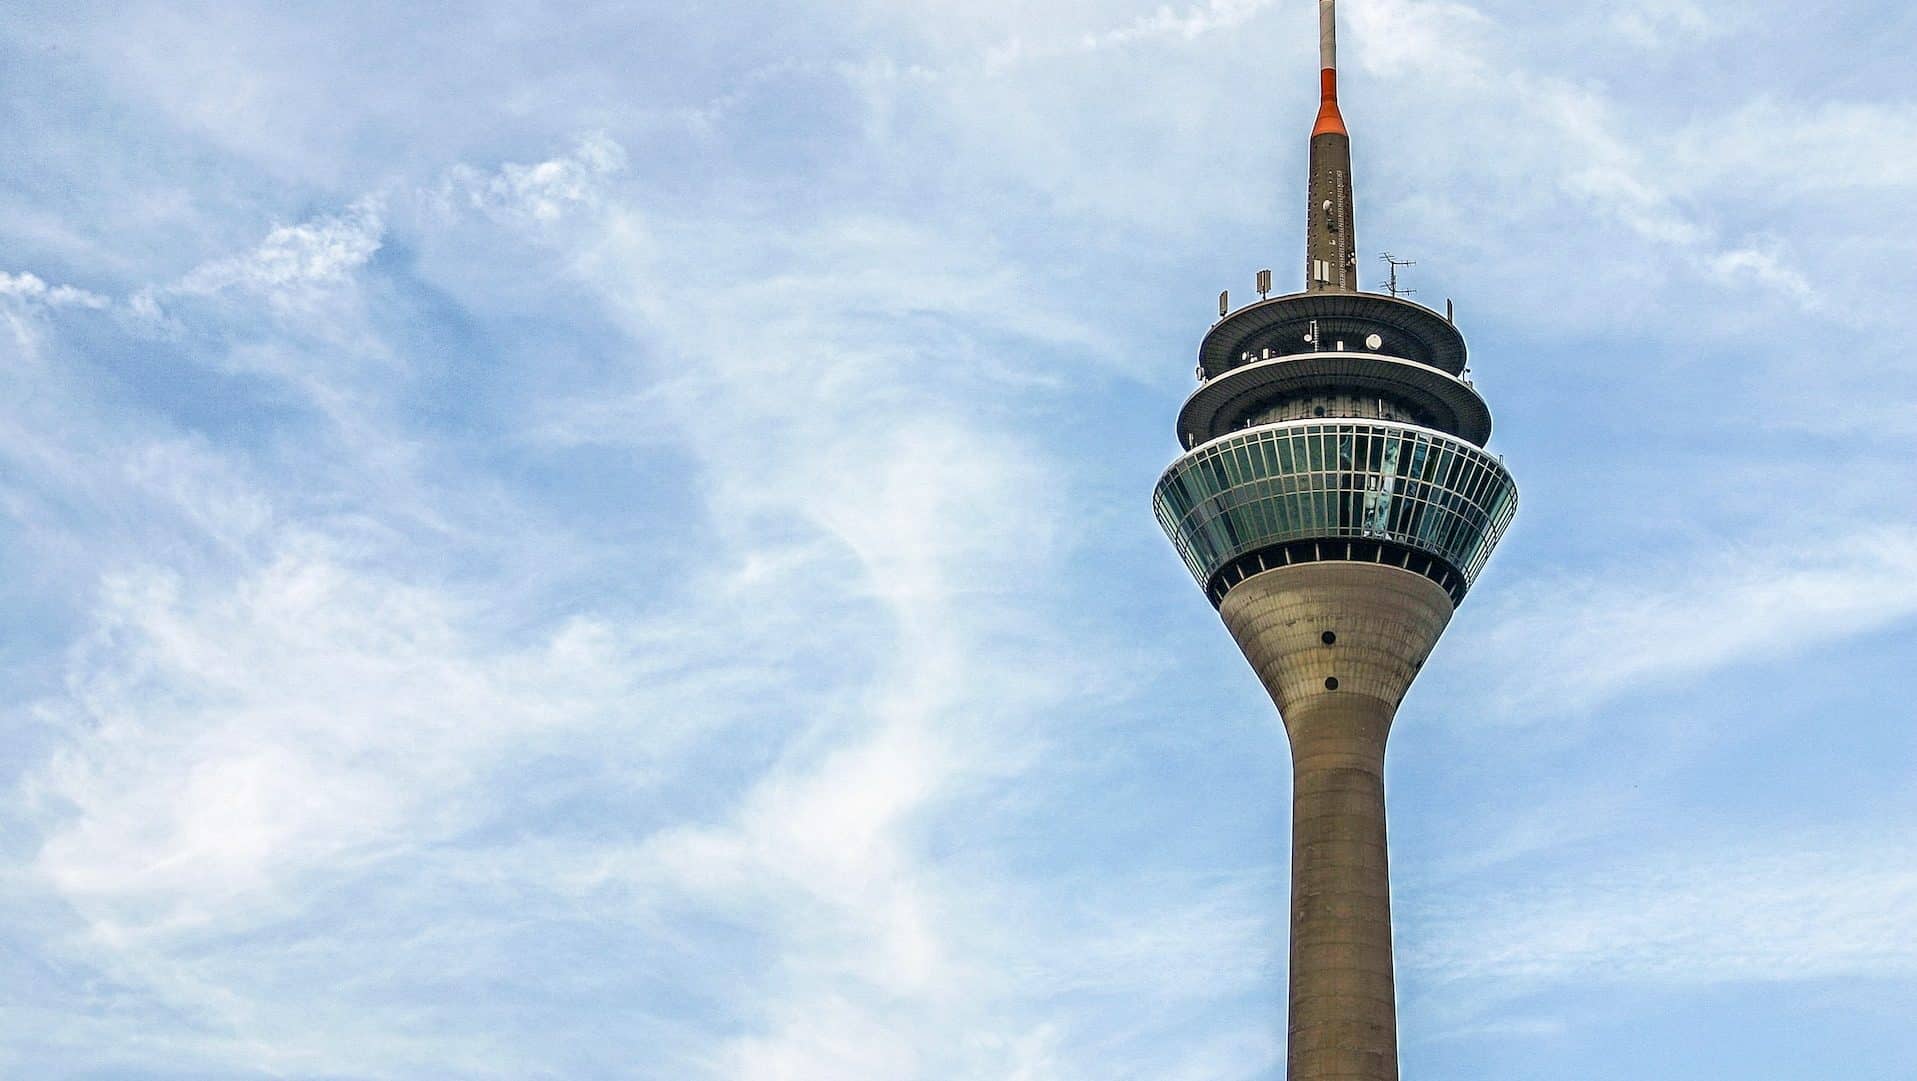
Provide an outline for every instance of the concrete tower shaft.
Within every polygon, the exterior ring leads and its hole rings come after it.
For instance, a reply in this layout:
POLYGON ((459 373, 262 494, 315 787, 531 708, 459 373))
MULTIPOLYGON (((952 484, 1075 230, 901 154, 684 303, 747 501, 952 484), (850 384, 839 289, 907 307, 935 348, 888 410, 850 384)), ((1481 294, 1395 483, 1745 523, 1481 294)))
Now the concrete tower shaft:
POLYGON ((1466 345, 1450 318, 1403 299, 1359 293, 1349 135, 1338 107, 1334 1, 1321 0, 1321 108, 1312 134, 1306 289, 1225 313, 1199 348, 1199 386, 1179 413, 1178 438, 1185 451, 1161 477, 1153 498, 1157 518, 1279 709, 1293 754, 1293 817, 1288 1060, 1290 1081, 1397 1081, 1398 1069, 1384 789, 1386 744, 1400 704, 1516 513, 1516 486, 1500 460, 1484 450, 1492 431, 1490 410, 1465 375, 1466 345))
POLYGON ((1360 1078, 1381 1081, 1398 1078, 1398 1066, 1384 780, 1386 741, 1399 704, 1452 616, 1451 598, 1432 581, 1397 567, 1343 561, 1303 565, 1251 577, 1228 594, 1219 608, 1224 622, 1281 712, 1293 756, 1293 797, 1288 1072, 1292 1079, 1360 1078))

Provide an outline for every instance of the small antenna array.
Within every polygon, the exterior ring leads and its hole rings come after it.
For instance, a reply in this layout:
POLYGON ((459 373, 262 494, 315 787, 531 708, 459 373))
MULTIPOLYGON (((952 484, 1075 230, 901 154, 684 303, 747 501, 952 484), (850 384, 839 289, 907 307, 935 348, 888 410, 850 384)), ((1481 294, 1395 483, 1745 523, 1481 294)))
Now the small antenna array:
POLYGON ((1402 298, 1416 295, 1417 290, 1401 286, 1399 279, 1399 270, 1403 268, 1416 267, 1416 261, 1396 259, 1390 252, 1384 252, 1379 257, 1389 265, 1389 275, 1386 289, 1393 298, 1402 298))

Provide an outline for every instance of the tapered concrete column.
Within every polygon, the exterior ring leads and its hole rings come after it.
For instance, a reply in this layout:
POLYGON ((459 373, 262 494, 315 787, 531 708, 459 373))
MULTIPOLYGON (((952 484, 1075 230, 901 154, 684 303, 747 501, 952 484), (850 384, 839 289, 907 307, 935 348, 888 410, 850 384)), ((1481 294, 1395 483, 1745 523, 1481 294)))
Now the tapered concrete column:
POLYGON ((1396 1081, 1398 1070, 1383 771, 1390 712, 1378 699, 1353 697, 1342 702, 1321 700, 1288 716, 1294 775, 1292 862, 1288 1072, 1291 1081, 1396 1081))
POLYGON ((1221 616, 1280 710, 1290 742, 1294 777, 1288 1061, 1290 1081, 1396 1081, 1398 1071, 1383 771, 1387 739, 1397 707, 1448 623, 1454 608, 1444 590, 1420 575, 1382 564, 1314 563, 1257 574, 1234 587, 1219 607, 1221 616))

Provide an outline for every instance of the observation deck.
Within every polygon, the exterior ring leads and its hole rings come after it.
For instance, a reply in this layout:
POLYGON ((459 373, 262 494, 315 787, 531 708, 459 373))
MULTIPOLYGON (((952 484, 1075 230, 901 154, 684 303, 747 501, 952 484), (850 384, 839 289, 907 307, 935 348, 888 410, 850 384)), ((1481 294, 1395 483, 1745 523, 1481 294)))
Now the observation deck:
POLYGON ((1163 476, 1154 491, 1154 512, 1183 560, 1215 605, 1250 575, 1302 563, 1344 561, 1390 564, 1425 576, 1460 604, 1518 509, 1515 482, 1499 460, 1465 441, 1435 430, 1398 423, 1356 420, 1313 420, 1275 423, 1215 439, 1180 458, 1163 476))
POLYGON ((1516 512, 1516 485, 1500 461, 1483 450, 1493 431, 1490 409, 1465 376, 1466 340, 1446 316, 1399 298, 1367 293, 1314 292, 1267 299, 1229 313, 1209 330, 1199 348, 1199 386, 1180 411, 1177 432, 1186 452, 1161 478, 1153 496, 1156 515, 1190 570, 1216 606, 1237 583, 1259 573, 1301 563, 1349 561, 1387 564, 1425 576, 1460 604, 1516 512))

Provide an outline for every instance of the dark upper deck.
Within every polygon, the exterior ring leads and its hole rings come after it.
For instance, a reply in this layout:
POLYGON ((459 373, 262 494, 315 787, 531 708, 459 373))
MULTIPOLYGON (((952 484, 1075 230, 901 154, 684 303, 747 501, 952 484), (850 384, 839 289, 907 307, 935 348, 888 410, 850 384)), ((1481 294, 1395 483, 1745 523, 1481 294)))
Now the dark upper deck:
POLYGON ((1254 415, 1274 401, 1305 396, 1334 388, 1340 391, 1384 395, 1417 408, 1419 422, 1484 447, 1492 434, 1492 416, 1481 395, 1464 379, 1412 360, 1367 353, 1311 353, 1248 361, 1200 385, 1180 411, 1177 431, 1186 450, 1252 422, 1254 415))
POLYGON ((1374 293, 1316 292, 1267 299, 1230 313, 1207 332, 1199 349, 1199 378, 1212 379, 1232 369, 1273 357, 1325 351, 1344 352, 1337 344, 1343 338, 1350 349, 1406 359, 1457 376, 1464 372, 1468 351, 1463 336, 1444 315, 1409 301, 1374 293), (1373 333, 1383 339, 1380 347, 1366 348, 1365 341, 1373 333), (1307 340, 1315 320, 1320 345, 1307 340))

